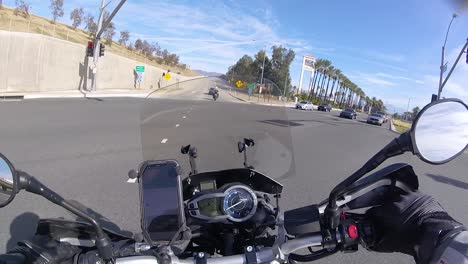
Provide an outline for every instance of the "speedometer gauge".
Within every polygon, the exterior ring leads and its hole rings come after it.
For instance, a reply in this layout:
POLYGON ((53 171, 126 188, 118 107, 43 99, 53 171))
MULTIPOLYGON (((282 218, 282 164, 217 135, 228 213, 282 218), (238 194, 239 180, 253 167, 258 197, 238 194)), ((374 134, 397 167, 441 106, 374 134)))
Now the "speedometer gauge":
POLYGON ((226 214, 231 221, 240 222, 247 220, 255 214, 257 206, 257 198, 255 194, 252 190, 245 186, 240 185, 236 185, 229 188, 225 191, 225 195, 223 203, 223 209, 226 214))

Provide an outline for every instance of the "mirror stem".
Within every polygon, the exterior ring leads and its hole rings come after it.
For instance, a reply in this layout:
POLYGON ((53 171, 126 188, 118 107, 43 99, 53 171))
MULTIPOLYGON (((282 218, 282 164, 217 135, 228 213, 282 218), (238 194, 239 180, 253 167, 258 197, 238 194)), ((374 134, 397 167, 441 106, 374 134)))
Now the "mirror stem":
POLYGON ((197 156, 198 158, 198 153, 196 148, 194 147, 190 147, 189 152, 189 162, 191 167, 192 173, 192 175, 194 175, 198 173, 197 165, 196 160, 197 156))
POLYGON ((387 159, 395 156, 400 155, 407 151, 412 151, 411 137, 409 130, 393 140, 366 162, 362 167, 340 183, 332 190, 329 196, 328 204, 325 210, 325 214, 328 224, 330 228, 334 229, 338 226, 339 222, 340 211, 338 210, 336 202, 338 196, 343 194, 348 186, 354 183, 367 173, 371 171, 377 167, 381 164, 387 159))
POLYGON ((76 215, 84 219, 88 222, 93 225, 96 231, 96 246, 101 257, 105 260, 109 260, 113 259, 113 251, 112 247, 111 242, 108 237, 103 230, 98 222, 87 214, 69 203, 63 198, 58 194, 48 188, 34 177, 22 171, 17 171, 18 175, 18 190, 23 189, 29 192, 42 196, 51 202, 62 207, 76 215))

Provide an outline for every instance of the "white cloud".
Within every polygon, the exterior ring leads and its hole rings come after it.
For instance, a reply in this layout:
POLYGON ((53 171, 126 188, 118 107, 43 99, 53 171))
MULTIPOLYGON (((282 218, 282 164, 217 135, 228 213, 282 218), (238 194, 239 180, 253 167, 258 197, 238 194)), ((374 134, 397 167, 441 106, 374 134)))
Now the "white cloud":
POLYGON ((375 74, 376 76, 390 79, 397 80, 411 80, 410 78, 403 76, 394 75, 386 73, 379 72, 375 74))
POLYGON ((395 62, 402 62, 406 59, 405 58, 403 55, 399 54, 394 54, 381 52, 375 51, 369 51, 365 53, 368 55, 368 56, 377 60, 381 60, 395 62))
POLYGON ((157 41, 162 47, 179 55, 182 62, 189 64, 193 68, 197 65, 204 65, 211 68, 205 59, 199 63, 195 60, 207 57, 217 62, 217 72, 225 72, 228 66, 232 64, 245 54, 253 55, 257 51, 267 46, 278 45, 286 46, 298 52, 304 52, 315 48, 302 39, 285 38, 277 33, 276 28, 280 24, 274 16, 270 4, 266 1, 262 4, 262 8, 252 9, 248 7, 239 5, 236 1, 226 2, 206 2, 202 1, 190 6, 183 3, 175 3, 171 1, 147 1, 143 3, 127 2, 119 14, 119 19, 133 25, 142 25, 137 27, 138 31, 132 34, 133 38, 140 38, 157 41))
POLYGON ((381 78, 366 76, 368 77, 363 77, 363 78, 366 82, 370 84, 374 84, 384 86, 394 86, 395 84, 395 83, 381 78))

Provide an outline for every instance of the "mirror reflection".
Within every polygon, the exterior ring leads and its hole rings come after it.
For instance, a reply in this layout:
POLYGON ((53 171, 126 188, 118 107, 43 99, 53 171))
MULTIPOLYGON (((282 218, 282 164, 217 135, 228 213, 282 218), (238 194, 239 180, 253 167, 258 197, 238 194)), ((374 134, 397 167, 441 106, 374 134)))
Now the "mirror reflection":
POLYGON ((465 149, 468 143, 468 110, 462 103, 451 101, 440 103, 432 106, 422 113, 419 119, 415 125, 414 133, 416 146, 419 151, 421 156, 428 161, 436 163, 442 163, 452 158, 465 149))
POLYGON ((0 158, 0 206, 4 205, 7 201, 9 201, 11 195, 13 195, 13 171, 5 160, 0 158))

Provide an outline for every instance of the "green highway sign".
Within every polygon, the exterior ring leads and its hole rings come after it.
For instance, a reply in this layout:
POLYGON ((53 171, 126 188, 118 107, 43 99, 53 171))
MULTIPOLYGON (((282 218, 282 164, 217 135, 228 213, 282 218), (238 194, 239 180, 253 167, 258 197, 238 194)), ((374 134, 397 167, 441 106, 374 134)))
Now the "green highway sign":
POLYGON ((144 72, 145 70, 145 66, 136 66, 135 70, 137 71, 135 72, 144 72))

